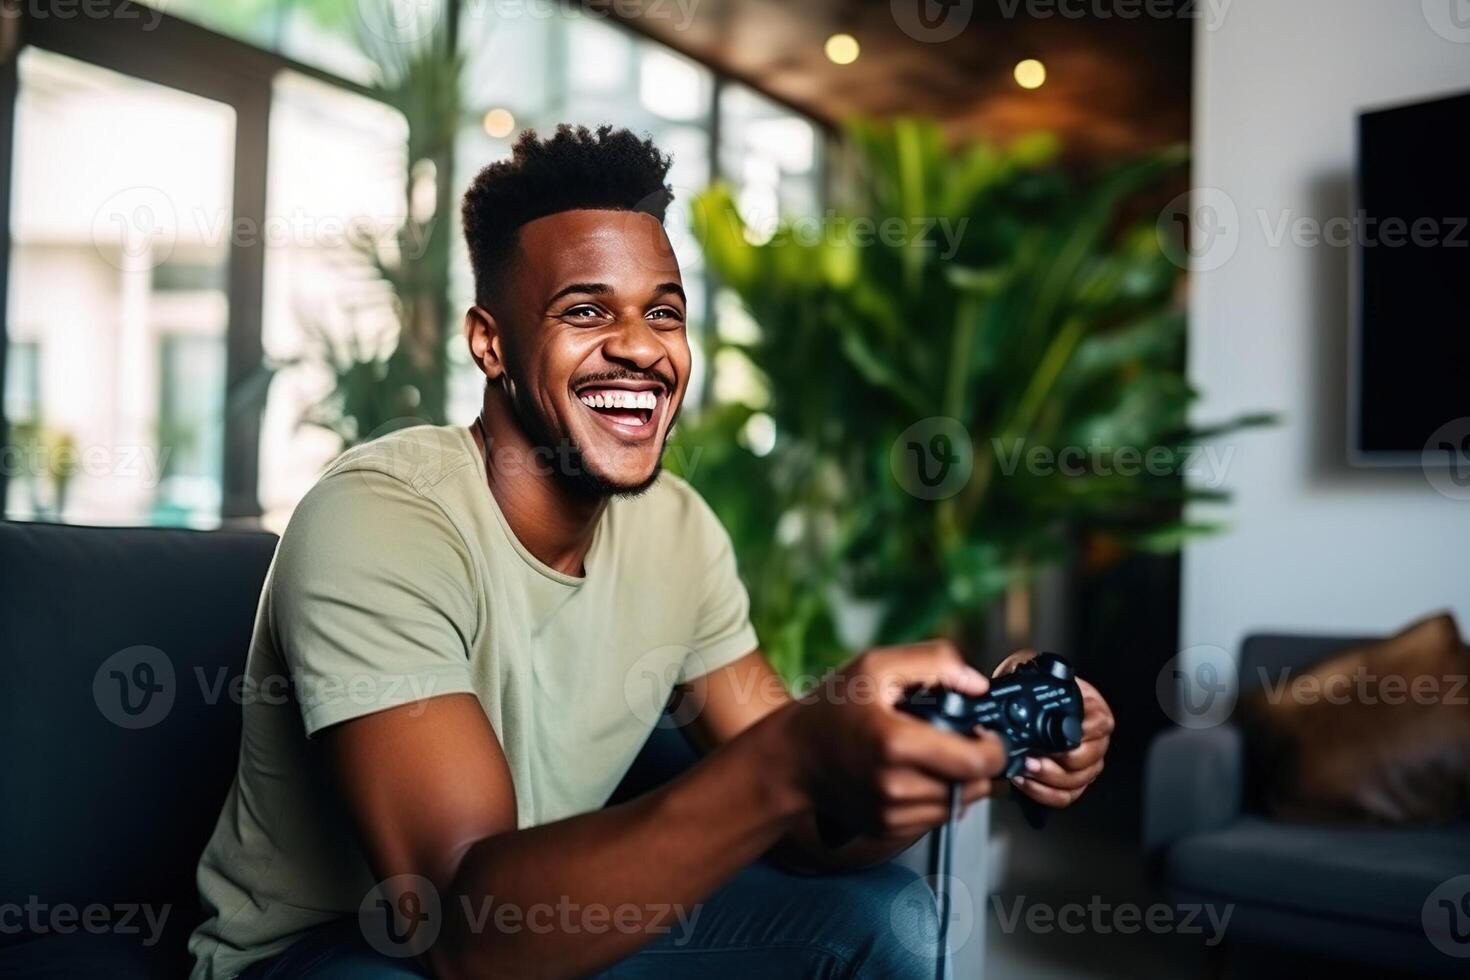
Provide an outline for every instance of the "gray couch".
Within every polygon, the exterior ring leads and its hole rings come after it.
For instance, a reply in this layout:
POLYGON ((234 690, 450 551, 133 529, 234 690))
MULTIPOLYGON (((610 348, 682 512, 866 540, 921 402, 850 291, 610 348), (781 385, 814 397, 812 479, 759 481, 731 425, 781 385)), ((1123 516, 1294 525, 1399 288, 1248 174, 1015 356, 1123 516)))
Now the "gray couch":
MULTIPOLYGON (((1447 879, 1470 873, 1470 825, 1409 829, 1283 823, 1269 819, 1256 804, 1243 736, 1233 721, 1209 728, 1176 728, 1159 735, 1150 747, 1147 763, 1144 808, 1144 844, 1156 872, 1174 901, 1234 905, 1227 941, 1271 944, 1425 973, 1470 974, 1470 960, 1448 956, 1430 943, 1425 926, 1426 901, 1447 879)), ((1282 670, 1302 669, 1343 648, 1362 642, 1361 638, 1253 634, 1244 641, 1239 660, 1241 694, 1260 684, 1263 669, 1274 682, 1282 670)))

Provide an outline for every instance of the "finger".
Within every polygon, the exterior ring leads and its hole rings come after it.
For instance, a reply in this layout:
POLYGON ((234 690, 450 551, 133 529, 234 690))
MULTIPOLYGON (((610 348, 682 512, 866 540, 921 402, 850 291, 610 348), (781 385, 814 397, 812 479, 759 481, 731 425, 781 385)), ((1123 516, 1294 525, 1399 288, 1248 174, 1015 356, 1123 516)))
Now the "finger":
POLYGON ((946 823, 950 814, 947 803, 943 805, 933 804, 921 804, 899 807, 888 810, 882 814, 880 831, 882 836, 893 838, 911 837, 946 823))
POLYGON ((1081 795, 1081 790, 1061 790, 1042 785, 1030 779, 1022 777, 1018 777, 1011 781, 1020 792, 1039 803, 1056 808, 1066 807, 1081 795))
POLYGON ((1014 653, 1001 662, 991 674, 994 679, 1010 673, 1022 664, 1032 659, 1037 655, 1035 650, 1025 649, 1014 653))
POLYGON ((1024 775, 1027 781, 1035 781, 1042 785, 1057 789, 1070 790, 1084 788, 1092 782, 1101 768, 1100 762, 1076 771, 1064 769, 1054 759, 1028 758, 1024 775))
POLYGON ((898 765, 911 766, 945 782, 968 782, 975 779, 993 777, 1003 771, 1007 758, 1007 750, 1002 740, 992 732, 985 731, 978 737, 965 736, 933 727, 919 720, 900 716, 888 739, 889 762, 898 765))
POLYGON ((881 806, 899 806, 917 804, 947 804, 950 783, 936 778, 930 774, 911 767, 891 767, 882 773, 878 782, 878 801, 881 806))
POLYGON ((893 701, 907 689, 918 685, 941 686, 973 696, 981 695, 989 691, 989 682, 985 675, 965 662, 957 647, 947 640, 933 640, 919 643, 880 649, 864 656, 864 661, 872 658, 871 664, 864 664, 886 681, 894 693, 893 701))
POLYGON ((967 807, 974 803, 994 795, 994 780, 986 778, 971 781, 962 787, 961 798, 962 807, 967 807))
POLYGON ((1115 727, 1115 719, 1110 707, 1102 696, 1093 685, 1079 678, 1078 684, 1083 696, 1084 708, 1083 730, 1084 738, 1096 738, 1111 735, 1115 727))
POLYGON ((1083 719, 1083 741, 1105 739, 1113 733, 1115 725, 1111 714, 1098 714, 1085 711, 1083 719))
MULTIPOLYGON (((945 785, 942 798, 937 801, 909 803, 886 807, 881 818, 884 835, 900 838, 923 832, 946 822, 950 814, 948 789, 945 785)), ((994 780, 979 778, 961 786, 961 816, 965 813, 971 805, 994 795, 994 780)))
POLYGON ((1109 743, 1108 739, 1104 738, 1091 741, 1085 741, 1076 749, 1049 757, 1067 771, 1076 772, 1085 769, 1099 761, 1105 756, 1109 743))

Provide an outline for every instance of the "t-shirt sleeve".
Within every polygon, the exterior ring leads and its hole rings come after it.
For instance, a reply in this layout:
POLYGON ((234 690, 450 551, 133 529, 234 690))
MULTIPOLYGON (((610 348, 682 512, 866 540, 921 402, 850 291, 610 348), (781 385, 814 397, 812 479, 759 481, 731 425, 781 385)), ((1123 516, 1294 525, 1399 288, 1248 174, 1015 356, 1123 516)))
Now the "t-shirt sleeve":
POLYGON ((371 713, 448 694, 473 691, 468 658, 477 616, 472 565, 461 536, 439 506, 399 480, 381 473, 356 470, 336 473, 320 482, 299 505, 280 543, 270 582, 271 626, 276 647, 282 652, 309 736, 328 726, 371 713))
POLYGON ((750 607, 748 592, 738 574, 735 553, 728 534, 711 509, 691 488, 686 490, 693 499, 694 518, 698 526, 693 539, 702 542, 702 559, 705 569, 699 584, 699 604, 695 634, 678 678, 678 683, 686 683, 726 666, 757 649, 758 639, 749 615, 750 607))

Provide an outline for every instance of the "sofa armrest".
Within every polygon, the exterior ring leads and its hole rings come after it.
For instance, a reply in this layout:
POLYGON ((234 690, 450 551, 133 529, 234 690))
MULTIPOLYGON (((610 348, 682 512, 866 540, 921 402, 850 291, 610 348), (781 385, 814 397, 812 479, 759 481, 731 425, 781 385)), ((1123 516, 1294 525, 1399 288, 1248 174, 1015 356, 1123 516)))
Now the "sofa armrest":
POLYGON ((1244 769, 1244 741, 1241 731, 1230 723, 1205 729, 1174 728, 1157 736, 1149 748, 1145 771, 1143 844, 1146 852, 1152 855, 1177 840, 1190 834, 1216 829, 1229 823, 1241 810, 1244 769))

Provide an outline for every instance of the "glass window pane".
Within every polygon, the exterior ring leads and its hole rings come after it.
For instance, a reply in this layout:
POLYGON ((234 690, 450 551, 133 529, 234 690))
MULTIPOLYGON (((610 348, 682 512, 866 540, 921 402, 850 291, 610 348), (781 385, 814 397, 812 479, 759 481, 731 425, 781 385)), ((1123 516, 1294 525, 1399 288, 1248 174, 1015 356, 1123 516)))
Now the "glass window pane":
POLYGON ((368 84, 376 79, 376 68, 368 52, 381 43, 413 43, 425 38, 439 26, 447 8, 444 0, 144 0, 168 14, 359 83, 368 84))
POLYGON ((21 455, 8 484, 7 516, 101 523, 215 524, 219 520, 224 352, 228 308, 225 278, 230 244, 235 117, 225 105, 28 47, 20 56, 14 151, 8 328, 13 364, 8 368, 7 411, 24 411, 30 418, 14 432, 21 455))
POLYGON ((274 367, 262 423, 259 496, 267 526, 280 526, 325 464, 342 449, 342 440, 326 426, 303 423, 329 402, 336 386, 332 364, 386 354, 396 342, 398 327, 391 289, 372 263, 373 254, 389 264, 397 258, 397 234, 406 213, 406 123, 401 115, 381 103, 293 73, 281 73, 273 86, 268 181, 263 337, 267 360, 274 367))
POLYGON ((821 206, 820 164, 821 130, 811 120, 793 112, 739 83, 729 83, 721 90, 721 173, 734 187, 740 212, 754 235, 764 238, 774 233, 776 223, 780 217, 817 216, 821 206))

